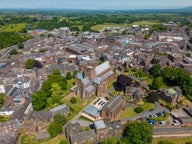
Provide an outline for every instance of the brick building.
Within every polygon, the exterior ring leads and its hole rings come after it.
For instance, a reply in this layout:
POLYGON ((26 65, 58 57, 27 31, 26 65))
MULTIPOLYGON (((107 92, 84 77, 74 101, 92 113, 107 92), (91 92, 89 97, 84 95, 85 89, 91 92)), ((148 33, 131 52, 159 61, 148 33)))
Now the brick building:
POLYGON ((124 109, 125 105, 125 101, 124 97, 123 97, 119 95, 118 95, 114 97, 113 98, 113 99, 104 106, 102 112, 101 111, 101 116, 105 121, 110 122, 116 120, 120 112, 124 109))

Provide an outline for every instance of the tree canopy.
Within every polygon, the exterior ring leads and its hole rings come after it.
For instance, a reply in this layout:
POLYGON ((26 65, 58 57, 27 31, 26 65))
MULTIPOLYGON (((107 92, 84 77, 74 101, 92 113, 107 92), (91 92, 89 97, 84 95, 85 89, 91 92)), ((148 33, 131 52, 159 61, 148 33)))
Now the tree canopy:
POLYGON ((51 107, 55 105, 56 104, 61 104, 61 102, 62 96, 65 90, 67 90, 67 81, 65 77, 62 77, 62 76, 59 70, 54 70, 53 74, 51 74, 49 75, 47 80, 43 83, 42 88, 41 90, 36 92, 32 97, 32 103, 35 110, 41 110, 47 107, 51 107))
POLYGON ((28 69, 32 69, 33 68, 35 64, 35 60, 33 59, 28 59, 25 64, 25 68, 28 69))
POLYGON ((161 88, 163 85, 163 78, 160 76, 159 76, 155 78, 154 79, 152 83, 152 87, 151 85, 152 89, 153 89, 157 90, 161 88))
POLYGON ((32 59, 28 59, 25 64, 25 68, 27 69, 31 69, 35 67, 38 68, 42 68, 42 66, 40 62, 36 60, 32 59))
POLYGON ((58 114, 54 117, 54 121, 49 125, 48 129, 47 129, 51 136, 52 137, 58 136, 57 135, 62 133, 63 129, 63 126, 67 121, 65 117, 65 116, 58 114))
POLYGON ((152 143, 152 128, 148 122, 143 122, 145 121, 140 122, 134 121, 136 122, 131 123, 126 127, 124 132, 122 141, 126 143, 127 144, 148 144, 152 143))

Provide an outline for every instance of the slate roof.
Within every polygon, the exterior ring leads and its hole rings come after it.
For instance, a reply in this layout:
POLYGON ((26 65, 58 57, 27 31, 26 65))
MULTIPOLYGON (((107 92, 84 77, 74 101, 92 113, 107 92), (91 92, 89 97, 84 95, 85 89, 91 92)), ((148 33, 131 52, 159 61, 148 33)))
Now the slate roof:
POLYGON ((95 139, 96 137, 95 129, 94 131, 92 128, 92 130, 80 132, 75 134, 70 137, 71 140, 71 144, 77 144, 75 143, 80 142, 84 141, 85 142, 91 139, 95 139))
POLYGON ((109 77, 115 73, 112 71, 110 71, 106 73, 102 76, 100 77, 94 77, 93 82, 97 84, 100 84, 102 80, 105 80, 109 77))
POLYGON ((89 93, 93 91, 94 89, 95 88, 91 85, 89 85, 89 86, 85 88, 85 91, 89 92, 89 93))
POLYGON ((83 79, 83 74, 78 72, 77 75, 78 80, 79 79, 83 79))
POLYGON ((110 68, 110 64, 109 61, 108 61, 104 62, 104 63, 100 65, 95 68, 95 74, 98 75, 104 71, 110 68))
POLYGON ((106 125, 108 129, 108 131, 113 131, 117 130, 122 129, 122 125, 120 121, 116 121, 112 122, 106 123, 106 125))
POLYGON ((12 133, 1 138, 0 139, 0 143, 3 144, 16 144, 18 134, 14 132, 12 132, 12 133))
POLYGON ((65 110, 69 110, 69 107, 65 104, 61 105, 60 105, 51 109, 50 108, 50 112, 54 115, 54 113, 58 112, 56 111, 65 110))
POLYGON ((82 78, 82 82, 84 86, 88 86, 86 85, 90 84, 90 81, 88 77, 87 77, 83 79, 82 78))
POLYGON ((114 112, 112 111, 116 110, 117 107, 123 103, 121 102, 125 100, 124 99, 122 96, 118 95, 114 97, 113 98, 113 99, 104 106, 103 110, 107 109, 111 112, 114 112))

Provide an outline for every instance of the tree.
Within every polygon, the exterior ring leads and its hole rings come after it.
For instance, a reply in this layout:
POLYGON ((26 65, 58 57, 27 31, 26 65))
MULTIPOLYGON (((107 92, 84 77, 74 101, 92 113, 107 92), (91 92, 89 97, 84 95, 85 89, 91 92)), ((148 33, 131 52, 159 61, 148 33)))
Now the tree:
POLYGON ((152 88, 157 90, 161 88, 163 85, 163 78, 159 76, 159 77, 154 78, 153 82, 152 83, 152 87, 151 85, 152 88))
POLYGON ((127 30, 126 29, 122 31, 122 35, 126 35, 127 34, 127 30))
POLYGON ((140 113, 144 111, 145 110, 141 107, 137 107, 133 110, 137 113, 140 113))
POLYGON ((149 69, 149 72, 153 77, 157 77, 161 75, 161 66, 159 64, 155 64, 149 69))
POLYGON ((52 137, 54 137, 61 133, 62 133, 62 125, 58 123, 54 122, 53 122, 49 125, 48 129, 47 129, 51 136, 52 137))
POLYGON ((32 96, 32 104, 34 109, 38 111, 39 110, 43 109, 46 105, 47 95, 43 90, 39 90, 41 91, 38 91, 34 94, 32 96))
POLYGON ((47 129, 51 136, 52 137, 58 136, 57 135, 62 133, 63 129, 63 126, 67 121, 65 117, 65 116, 58 114, 54 117, 54 122, 53 122, 49 125, 48 129, 47 129))
POLYGON ((24 48, 24 44, 21 42, 18 43, 18 48, 21 49, 23 49, 24 48))
POLYGON ((42 68, 42 65, 39 61, 35 60, 34 67, 38 68, 42 68))
POLYGON ((78 72, 76 69, 73 73, 73 77, 74 79, 77 74, 78 72))
POLYGON ((34 59, 28 59, 25 64, 25 69, 32 69, 34 67, 35 61, 34 59))
POLYGON ((144 121, 140 122, 134 121, 136 122, 134 122, 130 124, 125 128, 122 140, 124 142, 127 144, 147 144, 152 143, 152 137, 153 131, 152 133, 152 128, 149 123, 144 121))
POLYGON ((117 139, 116 139, 113 137, 110 138, 105 140, 104 140, 102 144, 117 144, 117 139))
POLYGON ((3 100, 4 94, 0 94, 0 108, 1 108, 4 102, 4 98, 3 100))
POLYGON ((17 50, 16 49, 12 49, 9 54, 11 55, 15 55, 18 54, 17 50))
POLYGON ((51 94, 53 101, 54 102, 60 104, 61 100, 61 96, 63 92, 61 89, 61 88, 58 83, 52 83, 51 88, 50 92, 51 90, 51 94))
POLYGON ((78 101, 77 100, 75 97, 72 97, 70 100, 71 103, 74 104, 78 101))
POLYGON ((139 69, 135 71, 137 72, 134 74, 138 77, 143 77, 147 76, 147 74, 143 69, 139 69))
POLYGON ((60 114, 57 114, 56 116, 55 114, 54 121, 63 125, 67 122, 66 117, 60 114))
POLYGON ((67 81, 68 80, 72 79, 72 76, 70 72, 67 72, 66 77, 67 81))

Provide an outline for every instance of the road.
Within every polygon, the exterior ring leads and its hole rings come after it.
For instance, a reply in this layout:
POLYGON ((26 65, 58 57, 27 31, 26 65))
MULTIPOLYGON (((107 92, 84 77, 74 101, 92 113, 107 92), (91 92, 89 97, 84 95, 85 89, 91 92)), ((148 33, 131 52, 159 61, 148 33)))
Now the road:
POLYGON ((192 136, 192 127, 169 127, 165 128, 154 128, 153 131, 153 136, 154 138, 163 137, 180 137, 178 136, 182 137, 184 136, 184 137, 188 136, 192 136))
POLYGON ((165 107, 163 107, 157 102, 155 102, 155 107, 153 111, 144 111, 144 112, 133 117, 127 118, 123 120, 121 120, 121 123, 124 124, 128 121, 132 121, 136 120, 140 118, 149 117, 147 116, 152 115, 163 111, 168 112, 170 111, 165 107))
POLYGON ((10 51, 14 49, 16 49, 17 51, 18 47, 17 45, 13 45, 13 46, 6 48, 5 53, 1 55, 0 60, 1 61, 6 60, 9 55, 10 51))

